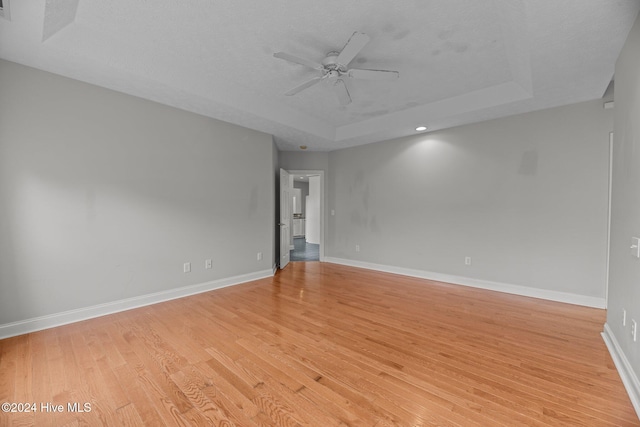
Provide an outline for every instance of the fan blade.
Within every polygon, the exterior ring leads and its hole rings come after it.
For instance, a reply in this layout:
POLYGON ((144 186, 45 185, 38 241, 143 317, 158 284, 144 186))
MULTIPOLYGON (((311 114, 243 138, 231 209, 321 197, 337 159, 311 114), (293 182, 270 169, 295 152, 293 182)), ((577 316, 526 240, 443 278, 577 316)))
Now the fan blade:
POLYGON ((346 85, 342 79, 337 79, 332 85, 335 92, 339 100, 340 104, 344 106, 350 104, 352 101, 346 85))
POLYGON ((399 78, 399 74, 397 71, 381 70, 357 69, 351 69, 346 73, 349 77, 358 79, 377 80, 395 80, 399 78))
POLYGON ((296 94, 305 89, 314 85, 319 82, 323 78, 321 77, 317 77, 315 78, 310 80, 292 89, 285 93, 286 96, 291 96, 296 94))
POLYGON ((336 60, 337 63, 345 66, 348 65, 370 40, 369 36, 363 33, 355 32, 353 34, 342 50, 338 56, 336 60))
POLYGON ((283 52, 278 52, 273 54, 274 57, 288 61, 294 63, 301 65, 306 66, 313 69, 322 70, 323 66, 321 64, 308 60, 283 52))

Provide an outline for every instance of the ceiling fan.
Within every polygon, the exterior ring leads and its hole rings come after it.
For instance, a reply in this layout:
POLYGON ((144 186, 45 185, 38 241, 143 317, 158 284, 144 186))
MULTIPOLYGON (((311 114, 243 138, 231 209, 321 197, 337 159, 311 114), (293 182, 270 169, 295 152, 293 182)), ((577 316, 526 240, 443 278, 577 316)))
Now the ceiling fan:
POLYGON ((302 58, 283 52, 274 53, 274 57, 311 68, 320 71, 321 75, 314 78, 292 89, 285 93, 286 96, 292 96, 322 81, 327 81, 336 94, 341 105, 348 105, 352 100, 344 80, 346 78, 374 80, 396 80, 399 76, 398 71, 382 70, 360 69, 347 69, 348 65, 358 54, 370 40, 370 37, 363 33, 358 32, 354 32, 344 47, 340 52, 333 51, 329 52, 323 60, 319 63, 302 58))

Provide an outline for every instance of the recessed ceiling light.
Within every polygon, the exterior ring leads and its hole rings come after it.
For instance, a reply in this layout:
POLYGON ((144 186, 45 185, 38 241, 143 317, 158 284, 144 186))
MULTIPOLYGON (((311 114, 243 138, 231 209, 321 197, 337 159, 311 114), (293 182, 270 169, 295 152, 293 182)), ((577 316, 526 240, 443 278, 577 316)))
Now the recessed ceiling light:
POLYGON ((418 128, 417 126, 415 130, 419 132, 427 130, 427 127, 425 126, 419 126, 418 128))

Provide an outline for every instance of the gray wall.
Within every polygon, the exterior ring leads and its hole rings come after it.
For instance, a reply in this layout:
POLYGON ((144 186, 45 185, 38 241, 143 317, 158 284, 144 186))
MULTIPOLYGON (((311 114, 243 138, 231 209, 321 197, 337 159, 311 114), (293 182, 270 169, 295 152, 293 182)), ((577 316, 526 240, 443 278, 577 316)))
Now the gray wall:
POLYGON ((603 110, 603 101, 598 100, 358 147, 329 152, 328 209, 335 209, 335 216, 329 216, 326 255, 330 257, 404 268, 604 299, 606 268, 609 133, 613 127, 611 110, 603 110), (472 256, 472 266, 464 265, 465 256, 472 256), (356 243, 362 250, 355 252, 356 243))
POLYGON ((297 151, 299 152, 284 151, 279 154, 280 167, 286 170, 324 170, 326 175, 329 169, 329 152, 309 152, 297 151))
MULTIPOLYGON (((631 236, 640 237, 640 42, 640 17, 630 33, 616 65, 615 74, 615 117, 613 163, 612 198, 611 241, 609 288, 607 323, 626 358, 635 372, 636 384, 640 373, 640 331, 638 335, 638 342, 632 342, 629 327, 622 327, 622 310, 626 308, 629 325, 631 317, 640 323, 640 260, 630 255, 631 236)), ((640 393, 640 389, 636 389, 636 393, 640 393)))
POLYGON ((276 161, 272 136, 0 60, 0 325, 12 322, 204 282, 271 269, 273 260, 275 212, 273 171, 276 161), (192 273, 184 274, 182 270, 185 261, 192 261, 192 273), (213 258, 213 270, 204 270, 204 259, 213 258), (256 252, 263 252, 263 261, 257 261, 256 252))

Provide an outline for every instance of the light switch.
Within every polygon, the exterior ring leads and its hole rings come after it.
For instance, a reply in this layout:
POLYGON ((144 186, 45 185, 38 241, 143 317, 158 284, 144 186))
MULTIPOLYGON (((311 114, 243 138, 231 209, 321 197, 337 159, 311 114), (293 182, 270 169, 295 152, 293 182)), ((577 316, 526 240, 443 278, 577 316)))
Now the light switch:
POLYGON ((631 255, 637 258, 640 258, 640 238, 636 237, 632 237, 632 243, 630 248, 631 250, 631 255))

